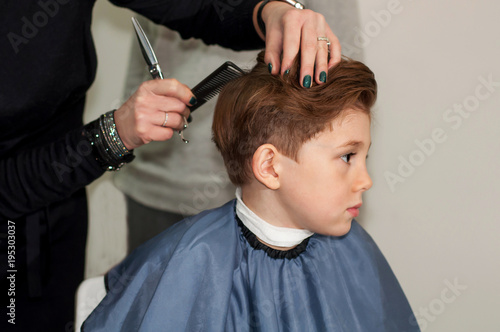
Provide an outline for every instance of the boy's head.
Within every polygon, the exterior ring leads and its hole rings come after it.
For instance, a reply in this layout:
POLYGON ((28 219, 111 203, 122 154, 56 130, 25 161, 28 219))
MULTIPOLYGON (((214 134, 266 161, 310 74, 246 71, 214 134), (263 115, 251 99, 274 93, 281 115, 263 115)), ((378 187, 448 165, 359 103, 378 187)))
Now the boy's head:
POLYGON ((291 223, 283 220, 274 223, 286 227, 305 228, 322 234, 343 235, 350 229, 350 221, 357 215, 357 206, 361 201, 361 193, 371 187, 371 180, 366 172, 366 157, 370 143, 370 109, 376 100, 377 86, 372 72, 362 63, 346 58, 329 70, 326 83, 306 89, 299 85, 300 64, 297 59, 286 77, 269 75, 262 51, 258 56, 256 66, 247 74, 227 84, 221 93, 215 110, 213 126, 213 139, 222 155, 231 181, 237 186, 257 188, 255 184, 279 193, 272 197, 282 219, 292 219, 291 223), (325 209, 324 204, 339 207, 338 211, 325 209), (330 222, 331 218, 342 219, 340 229, 337 222, 330 222), (290 213, 294 214, 289 218, 282 215, 290 213), (298 204, 305 208, 297 209, 298 204))

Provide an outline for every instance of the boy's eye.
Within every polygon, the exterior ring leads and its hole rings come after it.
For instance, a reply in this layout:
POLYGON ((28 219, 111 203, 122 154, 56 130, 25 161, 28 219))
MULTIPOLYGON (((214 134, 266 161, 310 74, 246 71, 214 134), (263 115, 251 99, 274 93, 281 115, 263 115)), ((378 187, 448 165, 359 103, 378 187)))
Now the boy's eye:
POLYGON ((341 158, 344 162, 349 163, 352 156, 356 154, 354 153, 347 153, 349 154, 342 155, 341 158))

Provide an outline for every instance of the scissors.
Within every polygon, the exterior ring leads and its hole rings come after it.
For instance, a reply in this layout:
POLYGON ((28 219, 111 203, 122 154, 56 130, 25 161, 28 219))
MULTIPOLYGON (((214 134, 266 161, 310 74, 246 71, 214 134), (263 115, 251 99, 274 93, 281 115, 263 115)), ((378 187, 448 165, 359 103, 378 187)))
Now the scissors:
MULTIPOLYGON (((153 79, 164 79, 164 76, 156 56, 154 51, 149 41, 149 40, 137 19, 134 17, 132 17, 132 21, 139 43, 143 56, 148 66, 149 71, 153 79)), ((178 132, 184 144, 190 142, 184 138, 183 133, 183 129, 178 132)), ((184 123, 184 129, 188 128, 187 127, 187 121, 183 115, 184 123)))
POLYGON ((164 77, 156 56, 154 51, 142 27, 136 18, 132 16, 132 22, 134 26, 135 30, 143 56, 149 68, 149 71, 153 79, 163 79, 164 77))

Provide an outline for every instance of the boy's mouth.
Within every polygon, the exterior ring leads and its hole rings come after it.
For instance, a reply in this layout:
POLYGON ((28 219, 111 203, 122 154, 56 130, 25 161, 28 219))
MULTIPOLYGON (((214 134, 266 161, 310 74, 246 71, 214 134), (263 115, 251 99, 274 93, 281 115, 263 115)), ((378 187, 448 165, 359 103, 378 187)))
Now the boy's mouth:
POLYGON ((347 210, 353 217, 357 217, 359 214, 359 209, 362 205, 362 203, 360 203, 356 205, 347 209, 347 210))

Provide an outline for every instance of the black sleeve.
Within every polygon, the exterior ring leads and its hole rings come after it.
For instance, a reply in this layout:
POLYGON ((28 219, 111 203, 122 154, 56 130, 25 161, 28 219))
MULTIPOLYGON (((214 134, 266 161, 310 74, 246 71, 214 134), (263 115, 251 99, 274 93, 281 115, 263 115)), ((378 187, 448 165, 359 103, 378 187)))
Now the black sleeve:
POLYGON ((105 173, 94 157, 90 143, 83 134, 83 129, 78 129, 70 132, 60 139, 50 144, 16 153, 0 160, 0 214, 1 218, 15 219, 36 210, 67 197, 77 190, 87 185, 105 173))
POLYGON ((150 19, 155 23, 164 25, 179 32, 184 39, 193 37, 202 39, 207 44, 217 44, 235 50, 245 50, 262 48, 264 43, 255 30, 252 19, 253 9, 260 0, 189 0, 165 1, 151 0, 109 0, 115 5, 128 8, 150 19))

